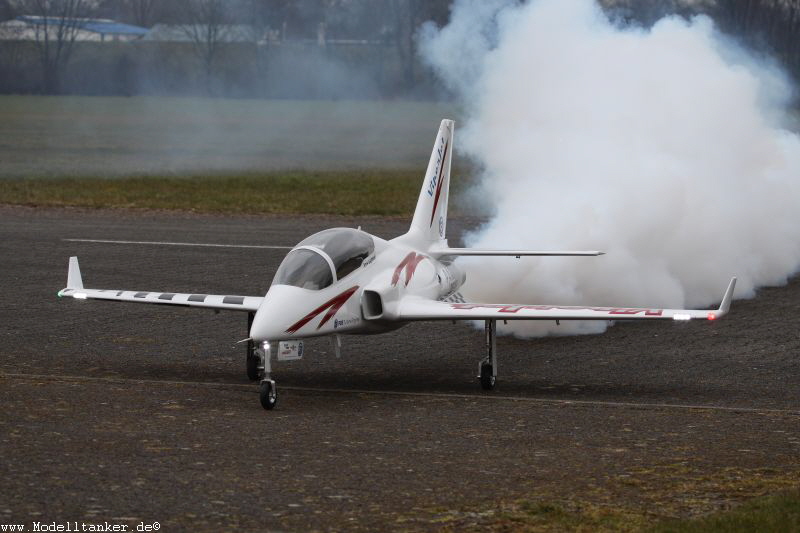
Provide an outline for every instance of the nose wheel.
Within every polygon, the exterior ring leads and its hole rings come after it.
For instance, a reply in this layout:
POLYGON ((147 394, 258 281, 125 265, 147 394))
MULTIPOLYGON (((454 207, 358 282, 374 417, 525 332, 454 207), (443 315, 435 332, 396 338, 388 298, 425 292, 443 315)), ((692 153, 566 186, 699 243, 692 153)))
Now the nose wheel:
POLYGON ((267 410, 271 410, 274 409, 277 403, 277 391, 274 380, 266 379, 261 381, 259 388, 259 396, 262 407, 267 410))
POLYGON ((271 348, 269 342, 263 342, 255 351, 257 362, 256 371, 261 380, 259 384, 259 397, 261 405, 264 409, 269 410, 274 409, 277 403, 277 390, 275 381, 271 377, 271 348))

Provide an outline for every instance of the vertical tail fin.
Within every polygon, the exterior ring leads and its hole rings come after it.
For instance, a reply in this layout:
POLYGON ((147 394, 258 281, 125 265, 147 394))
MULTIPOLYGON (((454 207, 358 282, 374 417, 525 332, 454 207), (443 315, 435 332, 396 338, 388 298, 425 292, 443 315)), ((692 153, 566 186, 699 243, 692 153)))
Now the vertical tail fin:
POLYGON ((445 118, 440 125, 429 162, 418 200, 408 236, 413 239, 420 245, 426 245, 444 240, 446 235, 447 213, 451 164, 453 148, 454 121, 445 118))

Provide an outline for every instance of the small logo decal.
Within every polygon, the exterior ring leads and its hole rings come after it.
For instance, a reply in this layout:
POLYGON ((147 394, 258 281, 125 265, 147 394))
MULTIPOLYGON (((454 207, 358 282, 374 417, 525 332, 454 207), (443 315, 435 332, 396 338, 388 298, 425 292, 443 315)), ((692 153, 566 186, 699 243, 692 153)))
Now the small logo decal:
POLYGON ((350 318, 348 319, 334 319, 333 325, 334 329, 338 329, 340 327, 344 327, 353 325, 359 322, 361 320, 358 318, 350 318))

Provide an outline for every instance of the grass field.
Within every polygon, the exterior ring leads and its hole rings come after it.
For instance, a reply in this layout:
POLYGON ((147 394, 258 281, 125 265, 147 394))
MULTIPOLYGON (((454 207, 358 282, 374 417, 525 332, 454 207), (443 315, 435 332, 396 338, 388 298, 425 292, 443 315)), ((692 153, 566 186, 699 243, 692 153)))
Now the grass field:
POLYGON ((386 216, 402 215, 411 217, 420 188, 423 170, 406 171, 398 170, 372 171, 355 170, 322 172, 294 171, 214 177, 207 176, 185 177, 123 177, 111 179, 99 178, 15 178, 0 180, 0 203, 26 206, 166 209, 212 213, 381 215, 386 216))
MULTIPOLYGON (((149 97, 76 97, 0 96, 0 203, 39 206, 122 207, 191 210, 205 212, 372 214, 383 215, 410 215, 440 119, 444 117, 459 119, 460 111, 452 104, 416 102, 351 102, 243 100, 149 97)), ((454 189, 465 190, 473 176, 466 161, 456 155, 454 189)), ((464 209, 465 201, 453 202, 464 209)))
POLYGON ((454 105, 418 102, 357 102, 244 100, 149 97, 78 97, 0 96, 0 178, 18 177, 182 175, 188 173, 214 173, 269 172, 280 170, 418 169, 423 173, 441 117, 459 118, 454 105))
POLYGON ((776 494, 756 499, 729 511, 717 513, 689 520, 678 520, 662 522, 654 529, 655 533, 681 533, 732 532, 781 532, 800 531, 800 493, 796 490, 776 494))
MULTIPOLYGON (((638 511, 573 502, 569 504, 533 502, 516 502, 507 506, 477 528, 467 528, 467 530, 493 531, 524 531, 528 532, 549 531, 609 532, 694 533, 779 533, 800 531, 800 493, 795 489, 753 499, 731 509, 689 519, 661 519, 638 511)), ((445 518, 442 522, 445 531, 461 529, 445 518)))
POLYGON ((327 102, 205 99, 201 98, 0 96, 0 203, 36 206, 121 207, 189 210, 204 212, 370 214, 381 215, 411 215, 440 119, 458 115, 453 105, 413 102, 327 102))

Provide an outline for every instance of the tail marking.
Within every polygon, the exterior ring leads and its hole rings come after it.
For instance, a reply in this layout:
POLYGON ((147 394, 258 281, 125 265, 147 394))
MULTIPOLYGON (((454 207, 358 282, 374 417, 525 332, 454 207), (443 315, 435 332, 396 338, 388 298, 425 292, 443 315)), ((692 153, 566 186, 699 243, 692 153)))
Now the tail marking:
POLYGON ((392 286, 396 286, 400 280, 401 273, 405 270, 405 286, 408 286, 409 283, 414 274, 418 264, 425 259, 425 256, 412 251, 410 252, 396 268, 393 274, 392 281, 392 286))
MULTIPOLYGON (((443 182, 442 176, 446 160, 447 152, 449 148, 449 142, 445 144, 443 152, 440 152, 439 156, 438 167, 438 182, 436 188, 436 193, 432 210, 430 222, 430 226, 432 227, 442 188, 443 182)), ((433 193, 433 182, 432 182, 428 192, 432 197, 433 193)))

